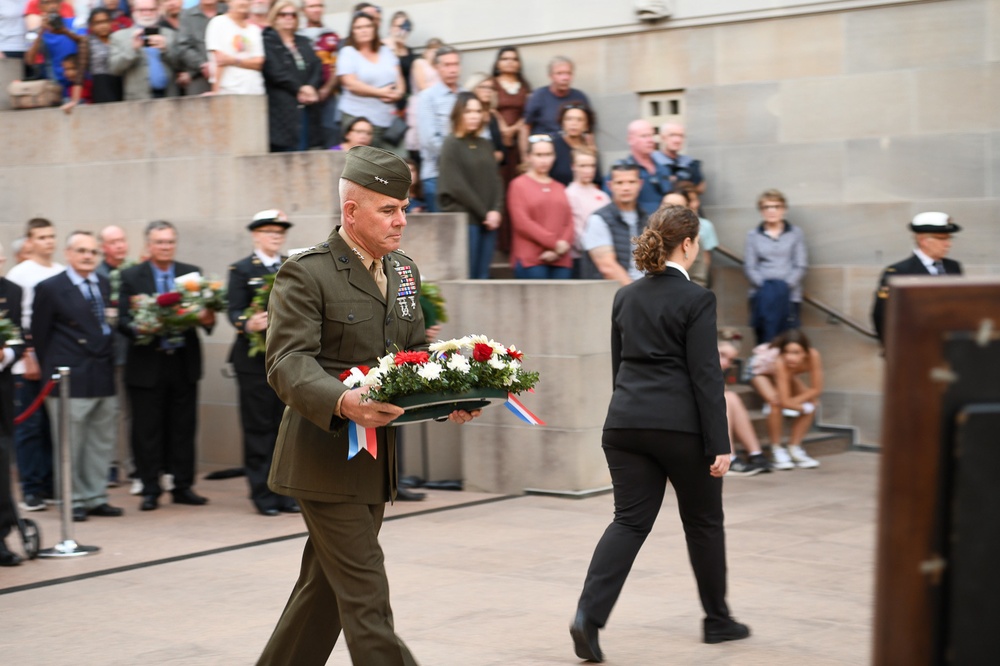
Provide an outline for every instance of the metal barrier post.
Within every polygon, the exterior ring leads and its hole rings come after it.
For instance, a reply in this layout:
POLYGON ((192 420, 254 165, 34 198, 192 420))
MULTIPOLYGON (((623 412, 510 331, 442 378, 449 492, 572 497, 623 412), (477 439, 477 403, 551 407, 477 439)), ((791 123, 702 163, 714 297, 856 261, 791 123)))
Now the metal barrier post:
POLYGON ((70 405, 70 367, 59 367, 57 376, 60 389, 59 398, 59 422, 58 463, 60 478, 62 541, 51 548, 41 550, 38 556, 44 558, 60 558, 84 556, 99 551, 97 546, 85 546, 77 544, 73 537, 72 507, 72 467, 70 437, 71 422, 70 405))

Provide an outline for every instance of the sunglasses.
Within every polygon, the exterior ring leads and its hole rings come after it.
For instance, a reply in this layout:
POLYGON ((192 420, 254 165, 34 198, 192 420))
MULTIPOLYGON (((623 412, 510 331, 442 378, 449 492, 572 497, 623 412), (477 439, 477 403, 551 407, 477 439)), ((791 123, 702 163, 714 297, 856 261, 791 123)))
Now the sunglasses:
POLYGON ((549 135, 543 134, 536 134, 528 137, 528 142, 531 144, 542 142, 552 143, 552 139, 549 135))
POLYGON ((276 17, 293 17, 293 18, 297 17, 297 13, 295 12, 279 12, 276 17))

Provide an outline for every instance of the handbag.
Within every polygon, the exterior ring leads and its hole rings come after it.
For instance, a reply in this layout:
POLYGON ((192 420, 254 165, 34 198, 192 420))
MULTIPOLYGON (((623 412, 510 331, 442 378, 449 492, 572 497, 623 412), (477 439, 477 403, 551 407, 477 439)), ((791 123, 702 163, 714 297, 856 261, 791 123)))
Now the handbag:
POLYGON ((408 129, 408 126, 404 119, 397 115, 395 115, 390 126, 383 131, 381 138, 383 142, 398 146, 403 139, 408 129))
POLYGON ((8 89, 12 109, 26 109, 43 108, 61 105, 63 95, 62 86, 53 80, 43 79, 44 80, 20 81, 14 81, 9 84, 8 89))

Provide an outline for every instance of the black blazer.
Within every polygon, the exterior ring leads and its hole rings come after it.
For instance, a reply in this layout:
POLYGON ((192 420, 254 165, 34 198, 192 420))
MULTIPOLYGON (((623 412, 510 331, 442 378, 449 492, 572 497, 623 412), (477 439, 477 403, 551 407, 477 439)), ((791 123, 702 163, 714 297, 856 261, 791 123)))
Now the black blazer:
MULTIPOLYGON (((129 309, 131 297, 137 294, 157 294, 153 271, 150 263, 146 261, 121 272, 121 286, 119 302, 119 330, 133 341, 128 350, 125 373, 125 381, 127 385, 143 388, 155 388, 160 382, 161 359, 170 359, 170 363, 179 363, 184 366, 189 383, 196 383, 202 377, 202 355, 199 337, 196 329, 190 329, 183 334, 185 344, 168 355, 162 351, 158 339, 146 345, 134 344, 135 333, 132 329, 132 320, 129 309)), ((197 266, 176 262, 174 266, 175 278, 191 272, 201 272, 197 266)))
MULTIPOLYGON (((889 295, 888 279, 895 275, 909 275, 926 276, 931 275, 919 257, 915 254, 911 254, 908 258, 887 267, 883 272, 880 278, 879 287, 876 293, 872 313, 872 318, 879 340, 883 342, 884 330, 885 306, 889 295)), ((961 263, 944 257, 942 261, 946 275, 962 275, 961 263)))
MULTIPOLYGON (((0 372, 0 434, 11 436, 13 432, 14 406, 13 397, 13 378, 11 372, 14 363, 11 363, 0 372)), ((22 299, 22 290, 20 286, 0 276, 0 314, 9 319, 17 326, 21 327, 22 299)), ((25 343, 21 343, 9 345, 14 353, 15 361, 22 357, 25 343)), ((22 332, 22 340, 26 332, 22 332)))
POLYGON ((271 272, 254 253, 249 256, 236 262, 230 266, 228 286, 228 312, 229 320, 237 330, 237 336, 230 351, 229 362, 233 364, 234 370, 239 373, 266 374, 264 362, 265 354, 261 353, 253 357, 248 357, 249 341, 244 332, 243 312, 249 307, 258 287, 249 284, 253 279, 263 277, 271 272))
MULTIPOLYGON (((70 367, 70 398, 91 398, 115 395, 114 364, 114 337, 111 333, 105 334, 88 301, 64 271, 37 284, 35 288, 31 331, 33 344, 40 364, 43 380, 48 380, 60 365, 70 367)), ((110 283, 104 276, 97 275, 99 291, 105 304, 110 302, 110 283)))
POLYGON ((702 435, 706 457, 730 452, 723 379, 717 346, 715 294, 688 280, 676 269, 668 267, 662 273, 650 275, 625 286, 617 292, 612 311, 612 355, 614 390, 604 428, 669 430, 702 435))
MULTIPOLYGON (((301 130, 302 114, 297 98, 298 90, 305 85, 310 85, 318 91, 322 82, 322 63, 316 55, 308 38, 298 35, 294 37, 295 47, 304 62, 304 69, 300 70, 293 55, 283 43, 279 34, 272 28, 266 28, 262 34, 265 57, 262 73, 264 79, 268 104, 269 138, 271 146, 294 150, 298 144, 301 130)), ((321 104, 313 104, 305 107, 310 125, 315 130, 318 125, 321 104)), ((311 143, 316 145, 315 135, 310 134, 311 143)))

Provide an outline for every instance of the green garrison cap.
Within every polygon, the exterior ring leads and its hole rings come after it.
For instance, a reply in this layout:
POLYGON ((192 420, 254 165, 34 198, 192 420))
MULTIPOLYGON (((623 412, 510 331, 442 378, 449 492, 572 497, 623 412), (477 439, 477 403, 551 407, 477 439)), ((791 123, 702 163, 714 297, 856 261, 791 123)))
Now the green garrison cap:
POLYGON ((348 151, 342 177, 369 189, 397 199, 406 199, 411 185, 410 171, 407 164, 400 158, 391 152, 368 146, 356 146, 348 151))

